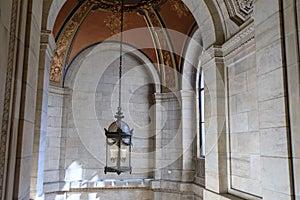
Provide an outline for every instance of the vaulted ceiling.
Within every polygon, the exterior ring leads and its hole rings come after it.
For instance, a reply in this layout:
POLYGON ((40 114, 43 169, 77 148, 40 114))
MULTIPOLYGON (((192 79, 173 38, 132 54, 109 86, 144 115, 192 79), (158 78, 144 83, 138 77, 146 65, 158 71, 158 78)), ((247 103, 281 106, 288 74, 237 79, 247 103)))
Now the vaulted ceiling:
MULTIPOLYGON (((195 20, 188 9, 181 0, 124 0, 125 7, 124 22, 124 30, 125 32, 123 41, 139 49, 151 59, 153 63, 161 63, 166 64, 165 57, 172 58, 172 64, 168 63, 173 68, 179 69, 182 61, 182 57, 171 52, 183 52, 187 37, 178 37, 168 30, 179 32, 187 36, 192 32, 195 27, 195 20), (167 28, 162 35, 155 31, 155 28, 167 28), (158 51, 158 46, 162 46, 167 43, 166 51, 158 51), (130 34, 126 34, 126 31, 139 29, 144 28, 143 34, 137 31, 130 31, 130 34), (151 44, 144 48, 140 48, 144 43, 151 44)), ((63 74, 63 70, 57 68, 62 65, 64 69, 76 56, 80 51, 94 44, 108 40, 119 41, 120 23, 119 0, 67 0, 57 16, 53 30, 57 45, 56 50, 51 68, 52 72, 50 79, 54 82, 61 82, 61 78, 55 74, 63 74)))

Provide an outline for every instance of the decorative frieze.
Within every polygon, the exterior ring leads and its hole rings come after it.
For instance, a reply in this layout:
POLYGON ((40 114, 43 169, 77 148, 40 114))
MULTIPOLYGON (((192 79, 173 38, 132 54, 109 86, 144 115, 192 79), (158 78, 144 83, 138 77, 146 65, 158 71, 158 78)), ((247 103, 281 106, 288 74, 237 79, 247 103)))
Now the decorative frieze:
POLYGON ((251 43, 255 38, 254 27, 254 23, 252 22, 247 26, 227 41, 221 46, 218 46, 214 45, 208 48, 201 56, 201 61, 203 65, 208 62, 212 59, 215 58, 219 58, 226 57, 230 55, 233 55, 234 52, 238 51, 242 48, 251 43))
POLYGON ((254 40, 255 35, 254 28, 254 22, 253 22, 243 29, 238 33, 223 44, 222 49, 224 56, 225 56, 240 49, 242 47, 249 43, 250 41, 254 40))

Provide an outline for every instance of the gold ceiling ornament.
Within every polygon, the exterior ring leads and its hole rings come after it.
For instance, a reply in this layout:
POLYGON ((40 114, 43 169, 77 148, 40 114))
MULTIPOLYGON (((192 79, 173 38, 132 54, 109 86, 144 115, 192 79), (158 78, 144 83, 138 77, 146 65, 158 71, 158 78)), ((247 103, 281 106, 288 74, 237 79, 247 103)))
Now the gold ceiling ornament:
POLYGON ((176 12, 179 18, 182 18, 183 16, 187 16, 189 12, 189 10, 185 4, 180 0, 169 0, 169 1, 171 5, 171 9, 176 12))
MULTIPOLYGON (((114 13, 112 14, 107 16, 104 20, 105 26, 110 30, 110 34, 113 35, 120 33, 120 19, 118 15, 116 14, 118 13, 114 13)), ((125 28, 127 27, 126 22, 124 19, 125 22, 123 22, 123 27, 125 28)))

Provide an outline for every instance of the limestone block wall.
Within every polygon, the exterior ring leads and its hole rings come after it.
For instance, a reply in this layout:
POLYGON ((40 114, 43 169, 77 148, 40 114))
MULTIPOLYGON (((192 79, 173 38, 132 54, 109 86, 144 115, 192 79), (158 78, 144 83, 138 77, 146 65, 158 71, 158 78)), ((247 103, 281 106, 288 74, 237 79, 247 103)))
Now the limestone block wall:
POLYGON ((180 98, 174 93, 165 93, 163 94, 156 94, 156 133, 156 173, 155 178, 159 180, 166 180, 179 181, 181 180, 182 158, 182 147, 181 140, 182 142, 181 125, 181 109, 180 98))
POLYGON ((261 135, 259 129, 258 100, 258 84, 256 62, 256 56, 254 52, 254 45, 253 45, 246 49, 242 49, 233 59, 227 59, 227 66, 228 106, 228 120, 229 124, 228 131, 229 143, 228 150, 230 155, 228 164, 230 168, 230 172, 229 176, 232 189, 245 192, 257 196, 261 196, 261 171, 260 148, 260 139, 261 135))
POLYGON ((62 127, 63 105, 64 90, 59 88, 53 87, 50 86, 49 90, 48 101, 47 125, 46 142, 45 149, 44 172, 44 190, 46 193, 49 192, 57 191, 61 188, 60 183, 60 170, 64 169, 60 163, 61 155, 61 144, 64 148, 64 141, 65 139, 62 133, 62 127))

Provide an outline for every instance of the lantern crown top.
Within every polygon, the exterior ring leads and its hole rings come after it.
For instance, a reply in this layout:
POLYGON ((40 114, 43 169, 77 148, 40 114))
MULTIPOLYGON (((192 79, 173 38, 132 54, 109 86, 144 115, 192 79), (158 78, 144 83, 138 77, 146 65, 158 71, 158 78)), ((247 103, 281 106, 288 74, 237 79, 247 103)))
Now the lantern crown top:
POLYGON ((114 121, 113 124, 112 122, 108 128, 108 132, 119 132, 120 129, 122 133, 127 133, 125 134, 131 135, 131 132, 129 127, 127 123, 121 120, 116 120, 118 121, 114 121))

